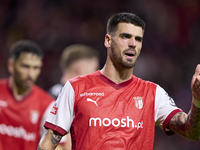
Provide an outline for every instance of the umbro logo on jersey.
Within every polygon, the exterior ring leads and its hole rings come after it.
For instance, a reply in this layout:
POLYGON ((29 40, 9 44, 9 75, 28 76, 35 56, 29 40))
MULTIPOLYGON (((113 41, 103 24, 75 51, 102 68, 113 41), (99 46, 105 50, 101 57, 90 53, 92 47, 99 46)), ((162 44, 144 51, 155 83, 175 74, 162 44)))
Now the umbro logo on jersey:
POLYGON ((57 112, 58 108, 54 106, 53 106, 50 112, 51 113, 55 115, 57 114, 57 112))
POLYGON ((87 101, 92 102, 97 106, 98 106, 97 101, 100 99, 98 98, 95 100, 93 100, 89 98, 87 98, 87 101))

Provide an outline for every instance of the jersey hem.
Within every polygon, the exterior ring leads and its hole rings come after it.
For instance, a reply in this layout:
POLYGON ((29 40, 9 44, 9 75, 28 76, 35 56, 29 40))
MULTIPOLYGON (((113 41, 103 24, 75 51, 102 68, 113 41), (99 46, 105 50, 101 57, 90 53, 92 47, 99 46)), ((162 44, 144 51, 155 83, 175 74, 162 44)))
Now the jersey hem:
POLYGON ((58 126, 52 124, 48 122, 45 122, 44 127, 48 129, 52 129, 50 130, 56 131, 62 135, 64 136, 64 135, 68 133, 65 131, 65 130, 58 126))
POLYGON ((166 128, 169 123, 171 119, 176 113, 181 112, 183 112, 179 109, 175 109, 177 110, 173 110, 168 116, 165 120, 163 124, 163 131, 164 131, 166 135, 171 135, 176 134, 174 132, 169 130, 170 131, 166 131, 166 128))

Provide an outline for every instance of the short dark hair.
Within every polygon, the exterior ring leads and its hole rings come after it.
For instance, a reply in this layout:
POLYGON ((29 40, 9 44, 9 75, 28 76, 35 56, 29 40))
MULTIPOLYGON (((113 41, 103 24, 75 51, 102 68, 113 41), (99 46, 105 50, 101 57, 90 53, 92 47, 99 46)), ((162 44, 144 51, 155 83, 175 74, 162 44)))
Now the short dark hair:
POLYGON ((10 57, 15 60, 17 60, 19 57, 21 53, 30 53, 34 54, 38 56, 42 59, 43 58, 43 54, 42 50, 38 44, 30 40, 22 40, 18 41, 11 45, 10 50, 10 57))
POLYGON ((95 49, 93 47, 82 44, 73 44, 65 48, 63 52, 62 52, 60 64, 61 70, 63 71, 67 68, 74 62, 81 59, 85 59, 85 58, 87 59, 94 58, 94 57, 98 59, 98 60, 100 59, 99 54, 99 52, 95 49))
POLYGON ((143 29, 143 33, 145 29, 145 25, 146 25, 144 21, 138 16, 132 13, 124 12, 120 12, 122 13, 119 13, 112 15, 109 19, 107 23, 107 32, 108 34, 112 34, 115 33, 118 27, 118 24, 121 23, 130 23, 140 27, 143 29))

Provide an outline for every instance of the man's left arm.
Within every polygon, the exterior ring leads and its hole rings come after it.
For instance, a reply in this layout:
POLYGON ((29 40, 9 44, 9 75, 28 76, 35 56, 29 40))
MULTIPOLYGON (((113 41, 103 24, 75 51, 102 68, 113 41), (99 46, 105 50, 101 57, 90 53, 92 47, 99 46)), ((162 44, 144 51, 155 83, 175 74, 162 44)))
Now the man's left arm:
POLYGON ((185 112, 180 112, 174 115, 170 121, 167 127, 169 129, 174 132, 183 136, 191 140, 200 140, 200 64, 198 65, 197 66, 191 82, 192 95, 193 95, 192 103, 191 108, 188 114, 184 113, 185 112))

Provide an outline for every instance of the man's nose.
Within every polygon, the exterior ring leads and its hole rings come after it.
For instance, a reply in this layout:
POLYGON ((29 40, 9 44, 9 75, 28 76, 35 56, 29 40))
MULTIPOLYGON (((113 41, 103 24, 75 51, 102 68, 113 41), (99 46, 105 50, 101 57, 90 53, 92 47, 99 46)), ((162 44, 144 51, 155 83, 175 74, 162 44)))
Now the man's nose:
POLYGON ((34 77, 36 72, 34 68, 29 68, 28 73, 30 77, 34 77))
POLYGON ((129 47, 131 47, 135 48, 136 46, 136 42, 135 38, 131 38, 129 41, 129 47))

